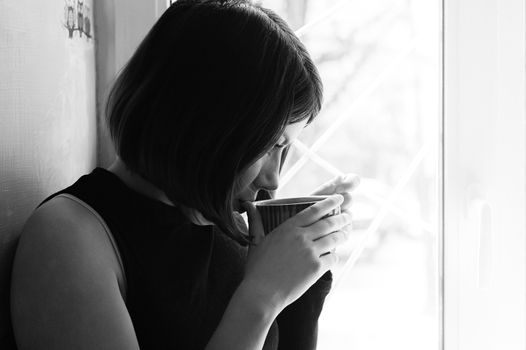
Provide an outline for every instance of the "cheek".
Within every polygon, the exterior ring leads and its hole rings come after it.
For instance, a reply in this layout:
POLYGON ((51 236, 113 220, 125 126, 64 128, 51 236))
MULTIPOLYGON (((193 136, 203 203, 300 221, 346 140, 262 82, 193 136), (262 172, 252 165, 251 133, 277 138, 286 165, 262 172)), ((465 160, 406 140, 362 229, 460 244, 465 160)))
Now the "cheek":
POLYGON ((258 161, 250 166, 240 177, 238 181, 236 189, 238 193, 239 192, 243 190, 249 186, 254 180, 258 175, 262 167, 262 160, 258 160, 258 161))

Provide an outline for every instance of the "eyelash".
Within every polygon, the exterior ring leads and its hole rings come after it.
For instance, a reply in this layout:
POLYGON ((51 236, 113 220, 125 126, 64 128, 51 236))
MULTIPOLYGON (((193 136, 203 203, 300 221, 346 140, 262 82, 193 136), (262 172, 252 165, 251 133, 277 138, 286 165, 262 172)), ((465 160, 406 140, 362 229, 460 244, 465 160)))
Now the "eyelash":
POLYGON ((280 149, 285 147, 287 145, 282 145, 276 144, 271 150, 266 153, 269 154, 273 151, 274 148, 280 149))

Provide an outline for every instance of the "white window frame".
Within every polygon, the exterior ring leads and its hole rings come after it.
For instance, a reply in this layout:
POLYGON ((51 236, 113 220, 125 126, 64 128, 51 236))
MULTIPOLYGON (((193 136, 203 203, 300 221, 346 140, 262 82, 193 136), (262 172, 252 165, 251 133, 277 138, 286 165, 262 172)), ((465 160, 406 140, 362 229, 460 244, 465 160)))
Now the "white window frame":
POLYGON ((443 200, 442 205, 443 239, 443 350, 525 349, 525 261, 526 255, 525 226, 525 168, 526 160, 525 91, 526 8, 524 0, 444 0, 443 38, 443 200))

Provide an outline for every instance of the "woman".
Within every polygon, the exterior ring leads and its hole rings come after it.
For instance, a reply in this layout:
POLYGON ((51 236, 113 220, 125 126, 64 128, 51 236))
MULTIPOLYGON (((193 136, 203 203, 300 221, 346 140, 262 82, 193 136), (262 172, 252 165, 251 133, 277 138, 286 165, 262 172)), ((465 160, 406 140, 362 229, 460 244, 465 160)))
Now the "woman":
MULTIPOLYGON (((332 279, 329 270, 336 262, 335 254, 327 254, 347 240, 348 213, 320 219, 338 205, 349 206, 349 194, 332 196, 291 218, 264 237, 261 221, 251 202, 262 192, 276 190, 285 149, 316 116, 321 106, 321 85, 318 73, 305 49, 286 24, 271 11, 246 1, 181 0, 172 5, 155 24, 117 79, 108 99, 107 122, 118 158, 108 169, 97 168, 69 187, 50 196, 37 208, 24 227, 14 262, 11 295, 13 327, 19 349, 307 349, 316 347, 317 320, 332 279), (246 209, 248 214, 250 233, 238 215, 246 209)), ((346 192, 353 182, 342 179, 320 189, 324 193, 346 192)))

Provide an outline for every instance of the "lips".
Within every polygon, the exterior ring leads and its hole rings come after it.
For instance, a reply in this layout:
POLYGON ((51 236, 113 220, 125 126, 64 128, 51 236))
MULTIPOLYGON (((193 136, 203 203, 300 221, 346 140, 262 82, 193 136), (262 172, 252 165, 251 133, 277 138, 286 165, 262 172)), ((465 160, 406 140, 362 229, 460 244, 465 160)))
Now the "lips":
POLYGON ((255 195, 257 194, 254 194, 248 198, 240 198, 239 201, 241 202, 245 201, 249 201, 253 202, 255 201, 257 196, 255 195))
POLYGON ((253 188, 249 186, 248 190, 250 191, 248 195, 243 197, 246 197, 241 200, 248 201, 252 201, 252 202, 256 200, 257 196, 257 194, 259 190, 253 188))

